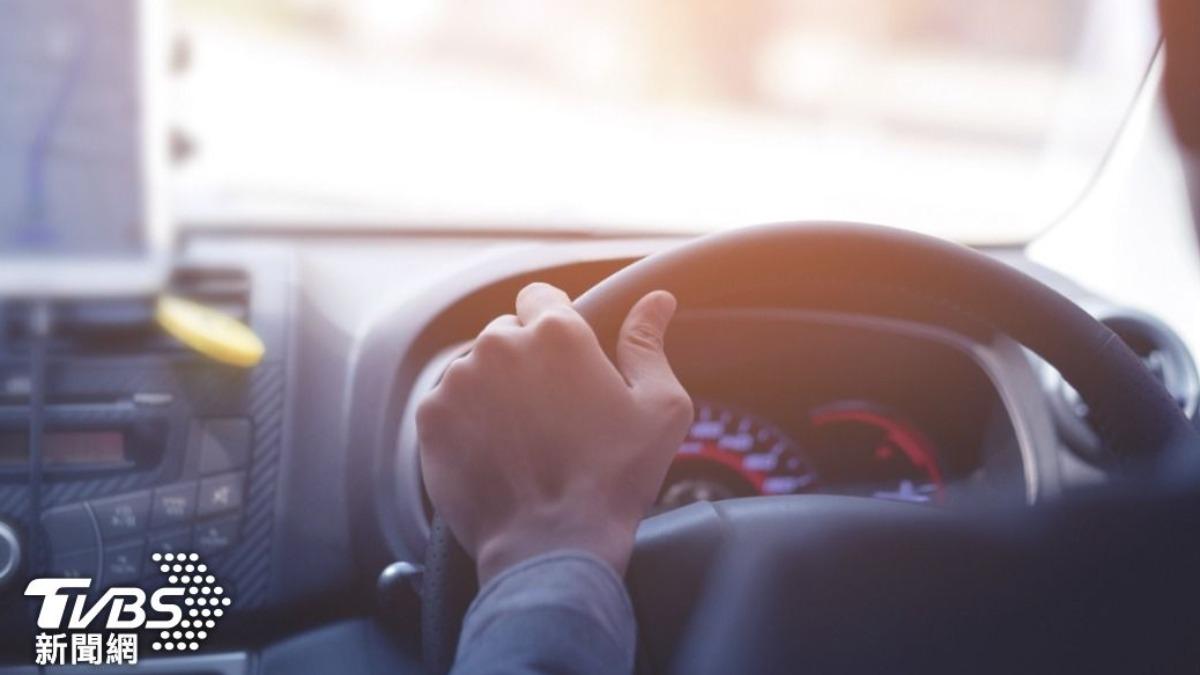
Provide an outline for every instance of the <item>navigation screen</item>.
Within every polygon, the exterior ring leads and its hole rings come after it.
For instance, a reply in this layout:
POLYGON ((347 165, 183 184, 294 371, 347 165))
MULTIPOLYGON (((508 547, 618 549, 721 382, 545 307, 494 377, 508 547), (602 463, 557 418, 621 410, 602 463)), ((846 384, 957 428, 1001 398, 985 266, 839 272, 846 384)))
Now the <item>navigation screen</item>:
POLYGON ((138 3, 131 1, 57 0, 0 0, 0 254, 87 256, 139 255, 143 252, 142 121, 140 117, 138 3))

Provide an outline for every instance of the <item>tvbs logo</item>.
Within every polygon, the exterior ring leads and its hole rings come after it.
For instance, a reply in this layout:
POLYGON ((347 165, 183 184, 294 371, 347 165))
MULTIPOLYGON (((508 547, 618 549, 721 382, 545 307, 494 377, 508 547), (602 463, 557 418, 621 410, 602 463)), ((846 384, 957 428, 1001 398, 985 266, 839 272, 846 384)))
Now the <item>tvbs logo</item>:
POLYGON ((196 553, 155 553, 150 558, 167 580, 168 584, 150 593, 138 587, 110 587, 93 602, 88 602, 93 580, 84 578, 40 578, 32 580, 25 589, 25 596, 42 598, 36 624, 42 632, 35 636, 35 664, 40 665, 93 665, 136 664, 138 656, 138 631, 154 631, 151 648, 156 651, 194 651, 200 647, 232 601, 196 553))

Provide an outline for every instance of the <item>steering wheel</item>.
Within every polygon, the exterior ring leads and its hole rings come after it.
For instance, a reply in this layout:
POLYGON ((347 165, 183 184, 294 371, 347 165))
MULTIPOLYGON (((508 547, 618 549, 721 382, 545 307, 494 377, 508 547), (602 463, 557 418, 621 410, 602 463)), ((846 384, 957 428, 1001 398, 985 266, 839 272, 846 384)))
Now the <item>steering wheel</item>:
MULTIPOLYGON (((623 318, 636 300, 656 288, 673 292, 682 308, 754 306, 824 308, 886 316, 937 325, 979 338, 998 333, 1009 335, 1054 366, 1087 403, 1113 463, 1134 479, 1193 476, 1197 434, 1163 386, 1151 376, 1138 357, 1109 329, 1062 295, 1014 268, 965 247, 908 231, 853 223, 815 222, 762 225, 705 236, 631 264, 598 283, 575 301, 576 308, 591 325, 610 356, 623 318)), ((799 495, 698 503, 645 520, 639 529, 634 554, 626 577, 639 621, 639 670, 665 671, 718 549, 732 537, 804 538, 806 533, 838 531, 846 537, 870 528, 919 528, 940 517, 937 511, 906 504, 851 497, 799 495)), ((422 588, 422 640, 426 667, 432 672, 446 672, 451 665, 463 616, 476 590, 474 565, 439 518, 435 517, 422 588)))

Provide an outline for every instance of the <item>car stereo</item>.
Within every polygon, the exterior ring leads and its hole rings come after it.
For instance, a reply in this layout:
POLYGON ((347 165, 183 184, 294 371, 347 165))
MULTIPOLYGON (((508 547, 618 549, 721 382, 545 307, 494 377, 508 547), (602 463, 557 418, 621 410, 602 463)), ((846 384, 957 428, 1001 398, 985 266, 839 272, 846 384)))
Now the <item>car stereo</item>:
POLYGON ((81 309, 56 302, 56 328, 43 338, 40 462, 31 461, 30 448, 34 337, 22 327, 28 317, 16 301, 0 302, 0 520, 20 535, 20 575, 0 587, 0 628, 5 625, 4 599, 18 597, 25 579, 41 576, 88 577, 96 589, 133 584, 148 588, 165 581, 149 563, 152 553, 188 551, 200 554, 229 591, 234 613, 270 606, 278 487, 283 461, 289 274, 286 259, 253 253, 242 259, 190 264, 172 283, 173 292, 243 319, 263 337, 268 356, 252 369, 218 363, 181 344, 149 323, 98 328, 81 309))
MULTIPOLYGON (((167 441, 167 419, 158 411, 142 409, 129 401, 93 404, 52 404, 45 407, 45 427, 42 434, 41 457, 44 472, 48 475, 88 475, 148 469, 160 463, 167 441)), ((6 476, 23 475, 29 470, 29 436, 27 412, 20 406, 0 407, 0 481, 6 476)))
MULTIPOLYGON (((53 355, 49 358, 43 432, 40 505, 31 501, 32 469, 28 453, 28 403, 19 393, 0 396, 0 519, 25 532, 24 541, 40 540, 37 549, 22 552, 25 576, 91 577, 96 588, 134 584, 150 586, 163 581, 148 561, 154 552, 193 552, 201 554, 229 588, 239 610, 262 604, 269 561, 283 394, 280 366, 272 362, 249 371, 220 365, 180 349, 157 354, 144 353, 128 357, 53 355)), ((0 349, 0 389, 20 392, 29 361, 0 349)))

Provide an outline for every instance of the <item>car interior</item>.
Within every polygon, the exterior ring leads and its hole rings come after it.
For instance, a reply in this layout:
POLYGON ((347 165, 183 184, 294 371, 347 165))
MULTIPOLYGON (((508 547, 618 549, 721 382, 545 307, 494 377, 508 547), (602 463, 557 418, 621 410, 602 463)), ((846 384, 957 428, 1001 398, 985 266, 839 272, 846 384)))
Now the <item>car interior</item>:
POLYGON ((144 634, 137 665, 104 666, 108 672, 213 674, 448 672, 465 611, 477 589, 472 563, 432 507, 422 481, 415 408, 449 365, 528 282, 545 281, 566 290, 610 354, 621 319, 639 296, 661 287, 680 300, 665 348, 696 413, 639 536, 626 580, 639 626, 637 672, 963 671, 1182 670, 1196 654, 1195 631, 1195 481, 1200 479, 1200 183, 1193 162, 1200 22, 1189 2, 938 0, 624 2, 291 0, 0 0, 0 448, 0 674, 79 672, 84 666, 34 663, 39 604, 25 590, 34 578, 88 578, 93 601, 110 588, 163 589, 173 553, 200 553, 227 601, 197 649, 144 634))

